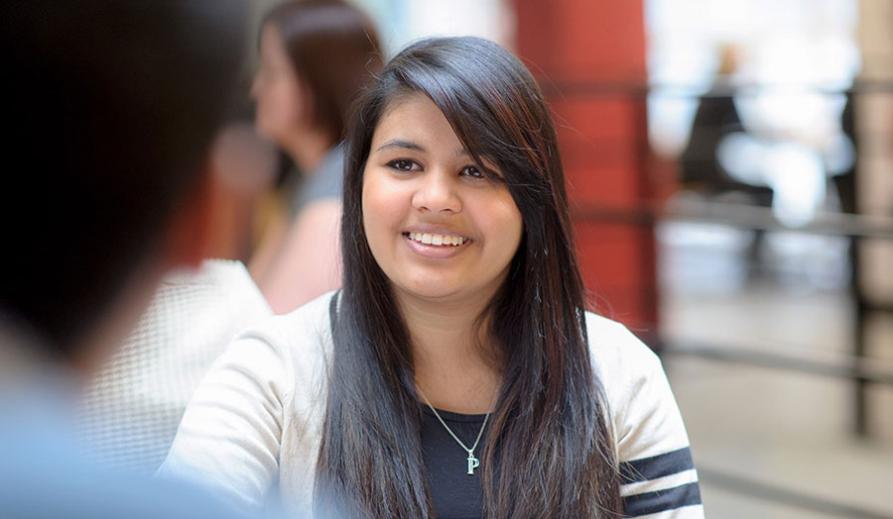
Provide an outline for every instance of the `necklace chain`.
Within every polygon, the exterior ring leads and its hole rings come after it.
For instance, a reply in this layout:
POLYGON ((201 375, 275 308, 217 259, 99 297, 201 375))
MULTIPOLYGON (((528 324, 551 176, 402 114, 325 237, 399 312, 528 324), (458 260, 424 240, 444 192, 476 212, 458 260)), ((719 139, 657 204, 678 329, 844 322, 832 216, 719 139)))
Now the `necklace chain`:
POLYGON ((473 457, 474 451, 477 447, 479 443, 488 420, 490 412, 486 413, 483 423, 475 441, 471 448, 469 448, 457 437, 430 402, 427 397, 421 389, 417 388, 418 391, 434 414, 452 438, 466 451, 473 457))

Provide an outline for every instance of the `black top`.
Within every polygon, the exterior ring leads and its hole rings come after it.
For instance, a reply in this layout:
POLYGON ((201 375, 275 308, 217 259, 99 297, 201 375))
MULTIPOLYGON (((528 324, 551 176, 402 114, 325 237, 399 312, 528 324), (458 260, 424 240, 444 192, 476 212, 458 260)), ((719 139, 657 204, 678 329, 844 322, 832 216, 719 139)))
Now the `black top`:
MULTIPOLYGON (((428 406, 423 404, 422 409, 421 439, 422 453, 434 510, 438 519, 479 519, 482 515, 482 489, 480 475, 483 467, 476 468, 473 475, 468 475, 468 453, 449 434, 428 406)), ((484 422, 485 415, 469 415, 453 413, 438 409, 437 411, 452 431, 468 447, 472 446, 484 422)), ((481 460, 486 434, 486 430, 473 454, 481 460)))

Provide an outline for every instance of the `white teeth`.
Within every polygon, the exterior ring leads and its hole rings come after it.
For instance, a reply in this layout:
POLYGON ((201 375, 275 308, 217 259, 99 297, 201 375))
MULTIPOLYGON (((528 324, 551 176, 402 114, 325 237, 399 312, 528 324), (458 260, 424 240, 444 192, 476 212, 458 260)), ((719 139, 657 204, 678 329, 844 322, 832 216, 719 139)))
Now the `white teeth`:
POLYGON ((459 236, 449 235, 444 235, 425 233, 410 232, 408 235, 411 240, 428 245, 439 246, 458 246, 464 244, 466 240, 465 238, 459 236))

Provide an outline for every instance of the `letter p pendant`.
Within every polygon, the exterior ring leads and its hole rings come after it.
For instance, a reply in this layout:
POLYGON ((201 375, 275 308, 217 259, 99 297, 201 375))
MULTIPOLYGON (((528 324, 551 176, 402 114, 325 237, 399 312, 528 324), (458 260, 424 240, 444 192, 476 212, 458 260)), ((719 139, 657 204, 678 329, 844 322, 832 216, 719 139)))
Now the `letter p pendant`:
POLYGON ((473 454, 473 452, 469 451, 469 455, 467 459, 467 475, 474 475, 474 469, 478 468, 481 462, 473 454))

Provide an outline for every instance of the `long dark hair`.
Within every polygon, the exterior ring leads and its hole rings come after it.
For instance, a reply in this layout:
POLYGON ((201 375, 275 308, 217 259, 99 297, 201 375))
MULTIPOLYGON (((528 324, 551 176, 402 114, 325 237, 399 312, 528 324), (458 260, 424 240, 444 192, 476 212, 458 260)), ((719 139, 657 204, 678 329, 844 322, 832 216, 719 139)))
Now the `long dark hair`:
POLYGON ((523 218, 523 236, 506 281, 489 306, 490 334, 502 360, 502 386, 491 419, 483 458, 484 516, 493 518, 526 517, 610 517, 621 511, 617 468, 604 393, 591 364, 584 318, 584 290, 574 253, 563 176, 554 129, 542 93, 522 63, 500 46, 477 37, 429 39, 416 43, 396 56, 358 103, 348 137, 342 228, 343 287, 334 328, 334 348, 322 445, 317 467, 316 497, 321 506, 343 507, 351 517, 433 517, 420 448, 420 409, 414 383, 412 355, 408 333, 386 277, 372 256, 364 231, 361 205, 364 168, 375 128, 387 107, 405 95, 423 94, 440 108, 458 137, 480 165, 487 159, 498 167, 523 218))
POLYGON ((374 25, 366 14, 344 0, 293 0, 279 4, 265 16, 261 25, 272 24, 281 36, 291 65, 298 76, 310 89, 313 122, 326 132, 333 146, 343 137, 351 105, 358 92, 382 67, 381 47, 374 25))

